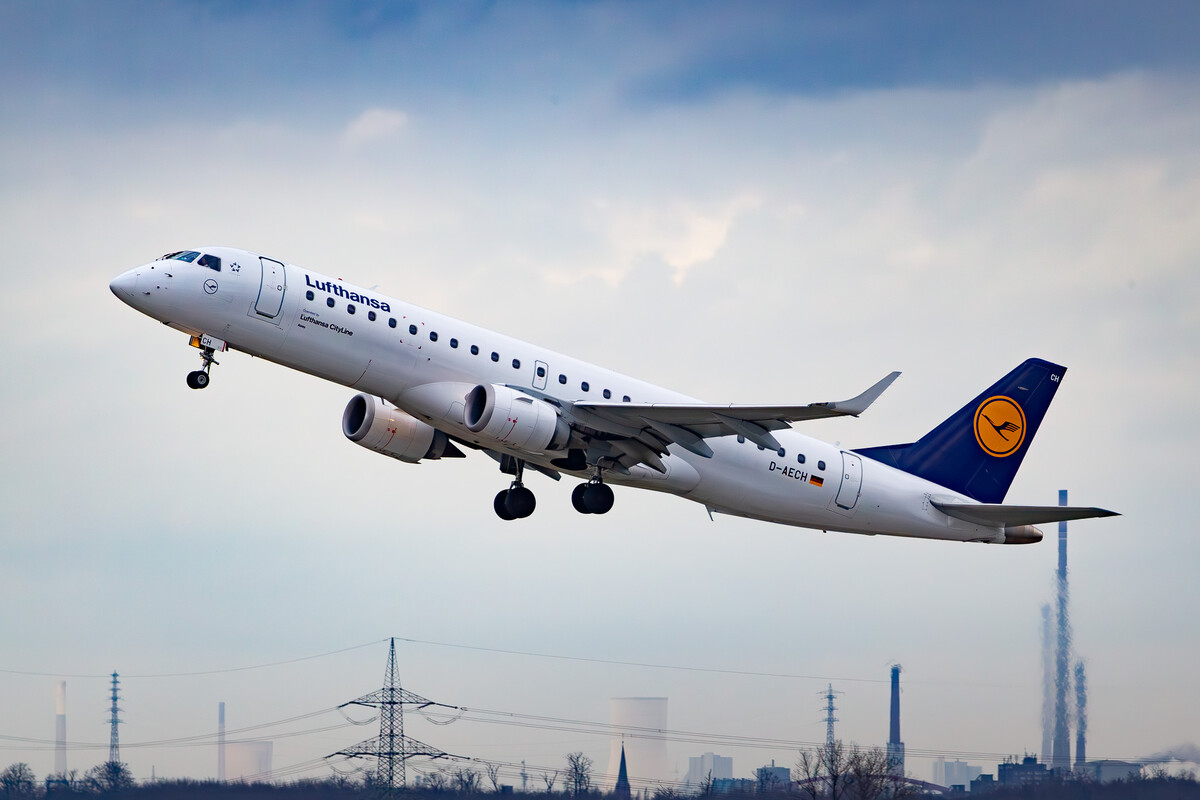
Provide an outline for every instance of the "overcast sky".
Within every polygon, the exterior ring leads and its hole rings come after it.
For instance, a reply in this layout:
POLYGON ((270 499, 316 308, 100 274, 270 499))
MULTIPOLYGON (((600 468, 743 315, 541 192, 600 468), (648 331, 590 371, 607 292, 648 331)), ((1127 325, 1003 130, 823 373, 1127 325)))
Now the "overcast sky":
MULTIPOLYGON (((821 689, 839 689, 839 736, 870 746, 886 741, 888 664, 904 664, 903 730, 912 774, 929 778, 934 755, 961 753, 990 772, 999 757, 1040 749, 1040 606, 1051 598, 1056 546, 994 547, 830 534, 719 517, 678 498, 620 489, 610 515, 584 518, 569 507, 570 483, 532 477, 538 512, 520 523, 497 520, 491 497, 507 483, 489 458, 406 466, 353 446, 340 435, 340 414, 352 391, 228 352, 203 393, 183 384, 200 362, 183 336, 131 311, 107 290, 112 276, 169 251, 209 244, 244 246, 716 402, 805 403, 851 397, 894 368, 905 374, 862 418, 806 423, 804 431, 852 447, 913 441, 1023 359, 1042 356, 1070 369, 1007 501, 1101 505, 1124 515, 1071 526, 1072 613, 1077 651, 1090 671, 1090 757, 1134 758, 1199 738, 1200 542, 1193 517, 1200 356, 1200 11, 1193 3, 529 3, 17 2, 0 4, 0 334, 4 356, 0 470, 0 765, 27 760, 40 776, 52 771, 55 684, 68 680, 69 766, 83 770, 107 758, 107 672, 123 673, 122 757, 137 776, 216 776, 212 742, 137 747, 214 731, 218 701, 227 701, 230 730, 321 712, 381 686, 388 637, 396 635, 404 688, 451 705, 606 723, 610 696, 668 696, 670 729, 811 743, 824 739, 821 689)), ((407 733, 458 755, 557 768, 576 749, 608 768, 604 735, 462 721, 442 728, 412 716, 407 733)), ((329 729, 343 718, 331 713, 246 734, 275 739, 275 767, 287 775, 329 775, 316 759, 371 736, 370 726, 329 729)), ((794 748, 670 742, 673 768, 708 749, 732 757, 738 777, 770 759, 790 766, 794 748)))

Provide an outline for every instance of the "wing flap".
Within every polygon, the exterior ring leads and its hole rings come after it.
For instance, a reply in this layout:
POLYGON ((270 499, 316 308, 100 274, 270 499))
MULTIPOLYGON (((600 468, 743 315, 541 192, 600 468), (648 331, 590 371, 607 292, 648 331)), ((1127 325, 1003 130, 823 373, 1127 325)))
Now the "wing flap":
POLYGON ((992 527, 1012 527, 1100 517, 1118 516, 1118 512, 1092 507, 1050 506, 1027 506, 996 504, 945 503, 933 501, 932 505, 940 511, 952 517, 974 524, 992 527))
POLYGON ((776 450, 780 446, 769 432, 789 428, 791 422, 842 416, 856 416, 864 412, 901 373, 892 372, 861 394, 849 400, 798 405, 736 405, 578 402, 570 405, 570 413, 587 425, 614 435, 629 436, 631 431, 650 429, 658 436, 705 457, 711 457, 711 451, 702 439, 739 434, 758 444, 776 450))

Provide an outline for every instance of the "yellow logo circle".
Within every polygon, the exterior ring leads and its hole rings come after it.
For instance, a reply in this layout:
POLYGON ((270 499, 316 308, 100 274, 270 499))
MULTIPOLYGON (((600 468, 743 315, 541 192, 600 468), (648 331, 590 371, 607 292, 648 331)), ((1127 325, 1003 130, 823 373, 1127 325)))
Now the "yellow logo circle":
POLYGON ((994 396, 982 402, 975 413, 974 428, 977 441, 983 450, 993 456, 1002 457, 1010 455, 1020 447, 1024 439, 1026 424, 1025 416, 1022 409, 1017 402, 1007 396, 994 396))

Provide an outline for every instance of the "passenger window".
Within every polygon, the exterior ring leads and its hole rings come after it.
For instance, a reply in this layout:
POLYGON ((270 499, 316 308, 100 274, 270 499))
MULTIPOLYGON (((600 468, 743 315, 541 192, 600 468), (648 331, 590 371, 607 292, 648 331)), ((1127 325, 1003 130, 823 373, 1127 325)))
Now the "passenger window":
POLYGON ((352 315, 355 314, 356 310, 355 306, 352 304, 348 304, 347 308, 347 312, 352 315))
POLYGON ((737 442, 741 444, 745 442, 745 438, 742 434, 738 434, 736 438, 737 442))
POLYGON ((611 391, 608 389, 604 389, 603 392, 603 396, 606 400, 611 398, 611 391))
POLYGON ((335 307, 335 302, 333 298, 331 298, 333 297, 327 298, 327 306, 331 308, 335 307))
POLYGON ((479 349, 477 345, 473 345, 470 347, 470 351, 472 355, 478 355, 479 353, 479 349))
POLYGON ((310 290, 306 292, 306 298, 309 302, 310 301, 314 300, 314 293, 310 290))
POLYGON ((538 366, 536 370, 537 377, 542 378, 546 377, 546 371, 544 367, 538 366))
POLYGON ((558 377, 558 382, 561 384, 565 385, 567 382, 567 376, 564 374, 560 374, 558 377))
POLYGON ((786 453, 785 448, 782 447, 781 446, 777 452, 779 457, 782 458, 786 456, 786 453))
POLYGON ((458 345, 459 344, 457 339, 455 338, 451 338, 450 343, 450 347, 453 349, 457 349, 458 345))
POLYGON ((397 322, 395 318, 389 318, 388 323, 389 327, 394 328, 396 328, 397 324, 397 322))
POLYGON ((818 469, 822 471, 826 470, 826 465, 824 461, 822 461, 824 460, 818 461, 818 469))
POLYGON ((375 321, 377 318, 376 312, 372 311, 368 311, 368 317, 369 321, 375 321))
POLYGON ((219 258, 206 254, 205 254, 196 262, 199 266, 203 266, 219 272, 221 268, 221 262, 219 258))
POLYGON ((581 381, 581 387, 582 391, 587 392, 590 390, 589 384, 587 381, 583 381, 582 383, 581 381))
POLYGON ((435 331, 431 331, 429 335, 430 340, 434 342, 438 341, 438 335, 435 331))
POLYGON ((416 335, 418 331, 417 326, 413 325, 415 324, 410 324, 409 329, 408 329, 410 334, 412 335, 416 335))
POLYGON ((492 352, 491 355, 491 359, 494 363, 499 361, 499 356, 497 352, 492 352))
POLYGON ((797 455, 797 464, 805 464, 806 460, 805 454, 801 453, 797 455))
POLYGON ((513 368, 516 369, 520 369, 520 363, 519 359, 513 359, 512 364, 513 368))
POLYGON ((627 403, 631 402, 631 400, 630 396, 626 395, 624 395, 621 401, 627 403))

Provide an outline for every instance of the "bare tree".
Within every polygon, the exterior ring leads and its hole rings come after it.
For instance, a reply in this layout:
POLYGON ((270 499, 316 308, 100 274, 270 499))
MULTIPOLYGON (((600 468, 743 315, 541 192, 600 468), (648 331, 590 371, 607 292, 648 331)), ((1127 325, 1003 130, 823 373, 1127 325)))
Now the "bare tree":
POLYGON ((855 800, 876 800, 887 795, 893 777, 889 771, 889 764, 885 751, 879 748, 862 749, 852 744, 848 760, 847 795, 855 800))
POLYGON ((793 772, 801 794, 811 800, 879 800, 883 798, 899 798, 911 796, 917 792, 902 776, 891 771, 885 751, 880 748, 862 748, 853 744, 847 748, 838 740, 831 745, 801 751, 793 772))
POLYGON ((120 762, 108 761, 90 768, 84 775, 84 786, 88 791, 97 792, 112 792, 125 791, 134 787, 135 782, 127 766, 120 762))
POLYGON ((578 797, 590 791, 593 760, 578 751, 567 755, 567 779, 570 790, 574 796, 578 797))
POLYGON ((793 771, 799 790, 803 796, 816 800, 823 798, 830 800, 840 800, 845 794, 847 777, 849 770, 849 757, 843 744, 840 739, 821 747, 801 751, 793 771))
POLYGON ((705 797, 712 795, 714 790, 714 779, 712 774, 712 770, 709 770, 706 776, 702 780, 699 785, 699 795, 705 797))
POLYGON ((450 779, 445 771, 439 769, 425 776, 425 785, 431 790, 436 792, 445 790, 449 787, 450 779))
POLYGON ((6 797, 25 797, 34 795, 34 784, 35 774, 26 762, 18 762, 4 769, 0 774, 0 786, 6 797))
POLYGON ((488 762, 485 766, 486 773, 489 780, 495 793, 499 793, 501 791, 499 779, 500 765, 496 763, 488 762))
POLYGON ((468 767, 459 767, 453 774, 454 785, 459 793, 466 794, 478 793, 480 781, 480 774, 475 770, 468 767))
POLYGON ((547 794, 552 794, 559 775, 559 771, 555 771, 552 773, 542 773, 542 778, 545 785, 547 794))

